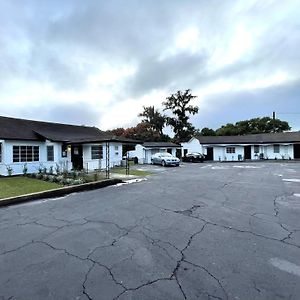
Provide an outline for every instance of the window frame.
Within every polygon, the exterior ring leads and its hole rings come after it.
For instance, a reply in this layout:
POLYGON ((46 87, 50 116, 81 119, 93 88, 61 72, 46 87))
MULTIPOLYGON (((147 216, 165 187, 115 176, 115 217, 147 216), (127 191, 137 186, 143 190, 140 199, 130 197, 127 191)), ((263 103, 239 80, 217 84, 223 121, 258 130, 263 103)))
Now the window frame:
POLYGON ((280 145, 278 144, 274 144, 273 147, 273 153, 275 154, 279 154, 280 152, 280 145))
POLYGON ((0 143, 0 163, 2 163, 2 153, 3 147, 1 141, 0 143))
POLYGON ((94 145, 92 146, 91 147, 91 158, 92 160, 96 160, 103 159, 103 145, 94 145))
POLYGON ((119 154, 119 145, 115 145, 114 147, 115 151, 115 155, 118 156, 119 154))
POLYGON ((46 149, 47 155, 47 162, 53 162, 54 160, 54 146, 52 145, 47 145, 46 149))
POLYGON ((39 146, 29 145, 13 145, 12 150, 13 156, 12 154, 13 159, 13 163, 20 163, 20 162, 24 163, 31 162, 35 162, 39 161, 40 157, 40 148, 39 146))
POLYGON ((228 147, 226 147, 226 153, 229 154, 235 154, 236 152, 236 147, 230 146, 228 147))

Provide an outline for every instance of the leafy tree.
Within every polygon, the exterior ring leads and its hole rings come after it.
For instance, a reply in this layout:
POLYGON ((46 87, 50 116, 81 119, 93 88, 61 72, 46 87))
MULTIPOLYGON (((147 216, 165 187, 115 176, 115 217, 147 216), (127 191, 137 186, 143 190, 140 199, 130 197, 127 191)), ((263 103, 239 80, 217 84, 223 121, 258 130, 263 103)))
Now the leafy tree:
POLYGON ((144 117, 144 119, 142 119, 142 122, 148 124, 153 130, 158 132, 161 135, 163 135, 163 129, 165 125, 166 121, 166 116, 161 114, 159 111, 152 106, 147 107, 143 106, 144 111, 137 116, 142 117, 144 117))
POLYGON ((118 136, 130 139, 132 139, 144 141, 170 141, 170 137, 166 135, 158 133, 157 131, 153 130, 152 126, 147 123, 140 122, 136 126, 125 129, 123 128, 119 128, 107 131, 108 132, 118 136))
POLYGON ((174 116, 166 118, 168 126, 169 124, 173 129, 175 135, 174 140, 178 142, 183 142, 188 140, 195 132, 195 128, 189 121, 190 115, 195 115, 198 111, 198 107, 190 105, 190 101, 196 97, 191 94, 191 90, 189 88, 183 92, 179 90, 176 94, 171 94, 171 96, 167 97, 165 102, 163 102, 164 107, 164 111, 170 110, 174 116))
POLYGON ((205 136, 215 136, 216 134, 216 132, 212 129, 205 127, 200 131, 200 135, 205 136))
POLYGON ((238 129, 235 125, 231 123, 227 123, 226 125, 220 126, 222 127, 216 130, 216 135, 225 136, 239 135, 239 133, 238 129))
POLYGON ((282 121, 279 119, 273 119, 269 117, 263 117, 261 118, 254 118, 247 120, 237 122, 234 124, 229 123, 216 130, 216 135, 236 135, 255 134, 262 133, 281 132, 286 131, 291 129, 287 121, 282 121))
POLYGON ((113 135, 119 136, 123 136, 125 132, 125 129, 123 128, 118 128, 111 130, 107 130, 107 132, 113 135))

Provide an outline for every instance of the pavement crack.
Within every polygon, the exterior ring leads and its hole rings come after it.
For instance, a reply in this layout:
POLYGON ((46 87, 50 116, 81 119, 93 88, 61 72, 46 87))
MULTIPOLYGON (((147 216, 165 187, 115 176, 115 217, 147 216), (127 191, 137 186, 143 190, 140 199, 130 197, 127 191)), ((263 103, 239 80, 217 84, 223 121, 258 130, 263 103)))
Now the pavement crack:
POLYGON ((34 243, 34 240, 31 241, 26 243, 16 248, 2 252, 1 254, 0 252, 0 255, 4 255, 10 253, 16 252, 22 249, 23 248, 28 247, 26 246, 30 246, 29 245, 34 243))
POLYGON ((277 200, 279 197, 280 196, 275 196, 273 200, 274 210, 274 215, 277 217, 279 214, 279 208, 277 204, 277 200))
MULTIPOLYGON (((187 299, 186 293, 185 293, 181 284, 177 276, 177 273, 180 267, 182 262, 184 261, 185 257, 184 251, 186 251, 191 244, 193 239, 205 229, 206 223, 205 223, 200 230, 190 236, 185 247, 181 250, 177 248, 177 247, 167 242, 166 243, 172 246, 180 252, 181 256, 180 260, 176 261, 176 265, 171 274, 170 277, 165 278, 161 278, 149 281, 137 287, 133 288, 126 288, 123 284, 124 291, 114 298, 114 300, 118 299, 121 296, 125 293, 131 291, 135 291, 143 287, 151 285, 159 281, 166 280, 175 280, 181 292, 184 299, 187 299)), ((165 248, 160 245, 156 244, 161 240, 153 239, 144 233, 142 232, 146 239, 150 241, 151 243, 156 245, 160 248, 167 251, 165 248)), ((170 258, 175 259, 173 258, 169 255, 170 258)), ((108 270, 110 270, 109 267, 108 270)))
POLYGON ((11 300, 15 297, 14 296, 10 296, 7 298, 4 296, 0 296, 0 300, 11 300))
POLYGON ((255 290, 259 293, 261 293, 261 290, 258 288, 255 280, 251 281, 253 282, 253 286, 255 290))
POLYGON ((91 259, 89 257, 88 261, 89 260, 102 267, 106 269, 109 273, 111 278, 115 284, 120 286, 125 290, 129 289, 123 284, 124 283, 118 281, 115 277, 115 276, 112 271, 111 268, 110 268, 107 266, 91 259))
POLYGON ((64 248, 59 248, 55 247, 49 243, 41 240, 35 240, 34 243, 38 244, 42 244, 47 246, 53 250, 57 251, 61 251, 65 253, 66 255, 71 256, 82 261, 86 261, 90 259, 86 258, 83 258, 79 256, 72 253, 71 253, 64 248))
POLYGON ((195 233, 194 233, 190 236, 186 245, 181 251, 180 249, 181 257, 179 261, 178 259, 176 266, 173 271, 170 277, 170 279, 175 279, 176 282, 185 300, 186 299, 187 299, 186 295, 179 281, 177 274, 178 270, 179 270, 182 263, 185 259, 185 255, 184 253, 188 248, 191 244, 194 237, 201 233, 204 229, 207 223, 205 223, 201 229, 201 230, 195 233))
MULTIPOLYGON (((120 285, 123 289, 127 289, 126 288, 122 283, 117 281, 115 277, 110 268, 105 265, 98 262, 90 258, 89 256, 85 258, 81 257, 70 252, 63 248, 57 248, 52 245, 51 244, 44 241, 34 241, 34 243, 38 243, 43 244, 49 247, 53 250, 57 251, 61 251, 65 253, 67 255, 75 258, 82 261, 87 261, 92 263, 92 267, 93 266, 96 264, 104 268, 109 272, 110 276, 114 282, 115 284, 120 285)), ((90 271, 87 273, 90 273, 93 268, 90 268, 90 271)), ((88 296, 87 294, 86 296, 88 296)))
POLYGON ((37 221, 33 221, 29 222, 23 223, 18 223, 17 226, 35 225, 41 226, 47 228, 59 228, 62 226, 48 225, 44 224, 37 221))
POLYGON ((167 255, 170 259, 174 260, 174 258, 165 247, 163 247, 160 243, 169 245, 170 246, 177 250, 180 254, 180 249, 179 249, 175 246, 172 244, 168 242, 163 241, 159 239, 154 239, 146 234, 145 232, 141 231, 140 233, 154 246, 155 246, 163 250, 167 255))
MULTIPOLYGON (((219 279, 206 268, 205 267, 191 262, 186 260, 182 260, 186 263, 198 268, 202 269, 204 271, 212 278, 216 281, 223 292, 225 296, 226 299, 228 299, 228 295, 224 287, 219 279)), ((214 298, 221 299, 221 298, 214 296, 214 298)), ((211 297, 212 297, 212 295, 208 295, 211 297)))
POLYGON ((114 298, 113 299, 113 300, 117 300, 118 299, 124 294, 127 292, 131 291, 135 291, 147 286, 149 286, 160 281, 167 281, 172 279, 169 278, 157 278, 159 279, 152 280, 140 285, 140 286, 133 288, 128 288, 126 289, 114 298))
POLYGON ((93 223, 106 224, 115 226, 115 227, 121 231, 127 231, 128 229, 129 228, 123 227, 122 227, 116 223, 109 221, 95 220, 91 220, 87 218, 82 218, 88 223, 93 223))
POLYGON ((93 269, 95 265, 95 263, 93 263, 91 267, 89 269, 85 275, 84 281, 82 285, 82 289, 83 289, 82 291, 85 296, 90 300, 93 300, 91 296, 88 294, 86 285, 88 278, 88 277, 90 273, 93 269))
POLYGON ((52 215, 52 218, 57 221, 64 222, 70 224, 72 223, 72 221, 63 219, 62 218, 58 218, 52 215))
POLYGON ((185 210, 180 210, 174 211, 175 213, 182 214, 188 216, 189 216, 193 215, 194 211, 195 211, 199 208, 204 207, 201 205, 194 205, 190 208, 185 210))
MULTIPOLYGON (((200 220, 200 221, 204 222, 209 225, 231 230, 241 233, 245 233, 250 234, 254 236, 274 241, 281 242, 287 245, 289 245, 297 248, 300 249, 300 246, 298 245, 286 242, 287 237, 283 239, 279 239, 259 234, 249 230, 244 230, 236 228, 232 226, 224 225, 220 224, 207 220, 204 218, 200 216, 195 216, 191 214, 183 214, 184 216, 189 217, 200 220)), ((158 206, 155 206, 158 208, 165 211, 178 214, 182 214, 183 211, 176 211, 166 208, 158 206)), ((278 223, 281 227, 287 231, 289 231, 282 226, 284 225, 278 223)))

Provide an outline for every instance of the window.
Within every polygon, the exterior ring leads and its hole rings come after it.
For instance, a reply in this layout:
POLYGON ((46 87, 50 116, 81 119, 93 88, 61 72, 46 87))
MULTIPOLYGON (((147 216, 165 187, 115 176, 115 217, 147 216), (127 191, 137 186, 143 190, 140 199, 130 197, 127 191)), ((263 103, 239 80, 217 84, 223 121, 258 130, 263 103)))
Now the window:
POLYGON ((2 162, 2 144, 0 142, 0 162, 2 162))
POLYGON ((259 153, 259 145, 254 145, 254 153, 257 153, 255 154, 259 153))
POLYGON ((92 159, 102 159, 103 157, 103 149, 102 145, 97 145, 99 146, 92 146, 91 149, 91 155, 92 159))
POLYGON ((226 147, 226 153, 235 153, 235 147, 226 147))
POLYGON ((34 152, 33 157, 34 157, 34 161, 39 161, 39 147, 38 146, 34 146, 33 148, 34 152))
POLYGON ((115 146, 114 149, 115 147, 115 155, 118 155, 119 153, 119 146, 115 146))
POLYGON ((61 148, 61 156, 63 157, 67 157, 67 145, 65 144, 63 144, 61 148))
POLYGON ((47 146, 47 161, 54 161, 54 146, 47 146))
POLYGON ((39 146, 13 146, 13 162, 26 162, 39 161, 39 146))
POLYGON ((278 145, 273 145, 274 153, 280 153, 280 145, 276 144, 278 145))
POLYGON ((29 162, 33 161, 33 151, 32 147, 28 146, 26 146, 26 161, 29 162))

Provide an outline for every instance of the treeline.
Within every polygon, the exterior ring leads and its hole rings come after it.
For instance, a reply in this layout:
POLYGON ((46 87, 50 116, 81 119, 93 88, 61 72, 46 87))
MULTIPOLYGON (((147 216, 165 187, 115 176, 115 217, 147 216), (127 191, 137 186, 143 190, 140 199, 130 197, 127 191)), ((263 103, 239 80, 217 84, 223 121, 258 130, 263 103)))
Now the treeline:
POLYGON ((268 117, 263 117, 261 118, 254 118, 247 120, 237 122, 234 124, 228 123, 215 130, 206 127, 199 131, 200 134, 206 136, 212 136, 216 135, 225 136, 241 135, 250 134, 269 133, 276 132, 281 132, 290 130, 291 128, 288 123, 289 122, 278 120, 280 119, 275 119, 268 117))
POLYGON ((162 104, 163 109, 160 111, 153 106, 143 107, 143 111, 138 116, 142 118, 140 123, 133 127, 127 128, 116 128, 107 132, 130 139, 134 139, 146 141, 163 141, 184 142, 189 140, 194 135, 214 136, 215 135, 226 136, 252 134, 262 133, 281 132, 286 131, 291 129, 288 122, 268 117, 257 118, 236 122, 235 124, 229 123, 215 130, 207 127, 201 129, 196 129, 190 121, 190 117, 198 113, 199 107, 191 105, 191 100, 197 97, 192 95, 191 90, 177 91, 177 93, 169 95, 162 104), (163 133, 163 129, 168 126, 173 130, 174 136, 172 139, 167 135, 163 133))

